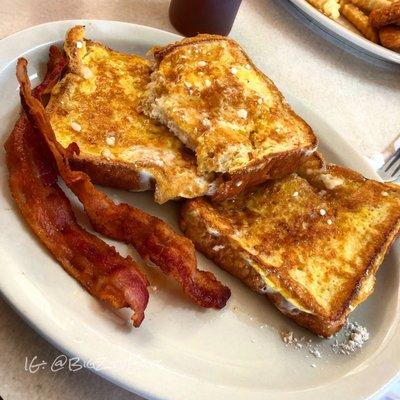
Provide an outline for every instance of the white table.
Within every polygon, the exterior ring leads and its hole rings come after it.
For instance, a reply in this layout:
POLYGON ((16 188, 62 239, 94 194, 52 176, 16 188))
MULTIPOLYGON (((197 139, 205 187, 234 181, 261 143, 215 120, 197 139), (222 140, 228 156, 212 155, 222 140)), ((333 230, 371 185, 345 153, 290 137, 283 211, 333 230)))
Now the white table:
MULTIPOLYGON (((268 74, 283 91, 289 91, 309 106, 340 133, 365 156, 384 149, 400 132, 400 67, 386 68, 365 62, 335 47, 306 28, 280 4, 288 0, 244 0, 240 10, 231 35, 241 43, 259 66, 268 74)), ((53 400, 87 399, 106 400, 140 399, 83 369, 77 372, 69 372, 65 369, 53 374, 47 369, 34 374, 24 371, 25 359, 31 360, 35 355, 41 360, 51 363, 60 353, 31 329, 4 301, 0 299, 0 395, 6 400, 10 399, 53 400)), ((27 27, 54 20, 83 18, 121 20, 174 31, 168 20, 168 0, 0 0, 0 38, 27 27)))

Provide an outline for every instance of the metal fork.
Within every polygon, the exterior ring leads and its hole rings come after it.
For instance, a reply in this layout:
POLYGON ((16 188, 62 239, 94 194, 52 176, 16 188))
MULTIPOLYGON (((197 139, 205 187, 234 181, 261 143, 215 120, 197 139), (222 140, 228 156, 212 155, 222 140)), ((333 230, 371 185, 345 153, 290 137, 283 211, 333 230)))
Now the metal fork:
POLYGON ((398 148, 388 159, 382 167, 377 170, 378 175, 379 174, 383 181, 387 182, 391 182, 396 180, 400 178, 400 148, 398 148))

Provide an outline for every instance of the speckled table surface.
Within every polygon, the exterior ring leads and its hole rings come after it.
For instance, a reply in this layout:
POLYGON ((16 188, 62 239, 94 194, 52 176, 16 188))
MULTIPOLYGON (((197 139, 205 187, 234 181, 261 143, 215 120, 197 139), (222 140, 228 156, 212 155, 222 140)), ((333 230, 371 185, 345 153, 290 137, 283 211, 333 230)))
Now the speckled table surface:
MULTIPOLYGON (((239 40, 260 67, 282 88, 289 91, 317 113, 340 133, 365 156, 381 151, 400 134, 400 67, 390 67, 371 64, 339 49, 309 30, 282 5, 287 0, 244 0, 232 31, 231 36, 239 40)), ((31 329, 4 301, 0 299, 0 395, 6 400, 27 399, 36 400, 105 399, 122 400, 139 398, 83 369, 73 372, 63 369, 55 373, 47 369, 32 373, 25 372, 25 362, 36 358, 51 363, 60 353, 31 329)), ((49 21, 82 18, 118 20, 151 26, 170 31, 174 31, 167 18, 169 0, 0 0, 0 39, 18 30, 49 21)), ((393 398, 399 398, 400 388, 393 387, 393 398)))

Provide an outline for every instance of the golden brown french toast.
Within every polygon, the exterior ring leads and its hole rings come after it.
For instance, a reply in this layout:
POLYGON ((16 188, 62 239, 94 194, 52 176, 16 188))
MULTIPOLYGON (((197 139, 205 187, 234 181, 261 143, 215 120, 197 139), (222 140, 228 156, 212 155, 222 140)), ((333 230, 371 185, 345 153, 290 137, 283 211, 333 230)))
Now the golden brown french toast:
POLYGON ((151 82, 143 95, 142 106, 143 112, 167 126, 183 142, 196 153, 198 169, 201 173, 218 173, 223 175, 225 182, 219 189, 215 199, 220 200, 233 196, 248 186, 263 182, 268 179, 286 176, 295 170, 304 157, 313 153, 317 145, 317 140, 311 129, 288 105, 282 95, 271 80, 255 67, 253 63, 236 42, 229 38, 211 35, 199 35, 162 48, 152 49, 156 64, 151 82))
POLYGON ((335 165, 328 165, 325 171, 321 164, 314 161, 310 166, 302 168, 300 174, 294 174, 279 180, 268 182, 242 193, 235 199, 217 203, 201 198, 188 201, 182 206, 180 225, 186 236, 194 242, 196 247, 219 266, 237 277, 257 292, 266 294, 279 310, 314 333, 328 337, 341 328, 350 312, 373 292, 376 273, 386 253, 400 231, 400 187, 366 179, 354 171, 335 165))
POLYGON ((69 71, 53 90, 46 111, 57 139, 65 148, 74 142, 78 144, 80 153, 72 158, 73 167, 87 172, 96 183, 129 190, 147 190, 155 186, 155 200, 160 203, 176 197, 193 197, 211 193, 214 187, 212 174, 198 173, 195 157, 178 139, 165 128, 137 111, 137 107, 140 95, 150 80, 150 63, 145 59, 135 55, 116 52, 99 43, 84 38, 84 27, 76 26, 67 33, 64 47, 69 60, 69 71))

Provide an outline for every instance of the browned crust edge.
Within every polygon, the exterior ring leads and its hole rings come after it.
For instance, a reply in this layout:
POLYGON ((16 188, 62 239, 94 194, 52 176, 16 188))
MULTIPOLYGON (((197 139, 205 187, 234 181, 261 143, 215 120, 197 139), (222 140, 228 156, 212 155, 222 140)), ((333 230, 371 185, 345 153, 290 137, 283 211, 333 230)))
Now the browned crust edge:
POLYGON ((121 162, 111 162, 98 158, 94 158, 82 156, 75 156, 70 159, 71 167, 76 170, 79 170, 87 173, 93 182, 100 185, 120 189, 134 191, 139 191, 154 190, 155 186, 155 180, 152 178, 147 182, 140 177, 143 170, 137 168, 133 165, 121 162))
POLYGON ((282 178, 296 171, 305 159, 307 158, 306 153, 302 148, 298 150, 288 151, 274 154, 259 161, 258 163, 229 176, 225 177, 225 181, 220 185, 212 198, 215 201, 222 201, 234 197, 246 188, 252 186, 259 184, 267 180, 282 178))
POLYGON ((85 33, 86 25, 75 25, 67 31, 64 43, 64 50, 70 54, 69 62, 69 66, 68 71, 74 71, 74 66, 80 68, 81 64, 82 66, 81 58, 76 55, 78 50, 75 45, 76 41, 82 41, 83 44, 97 45, 100 46, 108 51, 128 56, 136 56, 143 59, 143 60, 148 62, 150 61, 146 58, 138 55, 134 53, 125 52, 121 51, 117 51, 101 42, 93 39, 86 38, 85 33))
POLYGON ((168 45, 164 47, 155 47, 150 51, 153 55, 157 66, 168 53, 185 46, 208 41, 228 41, 241 49, 247 61, 264 80, 269 84, 270 88, 276 94, 287 109, 288 113, 295 119, 299 121, 307 130, 306 134, 311 138, 311 144, 298 149, 272 154, 262 159, 248 165, 232 174, 224 174, 224 178, 225 182, 219 186, 216 193, 213 197, 213 201, 222 201, 235 196, 247 187, 261 183, 269 179, 281 178, 294 172, 307 155, 311 155, 318 148, 318 139, 314 134, 312 128, 298 115, 294 111, 274 83, 259 69, 255 65, 249 56, 237 42, 232 39, 217 35, 201 34, 194 37, 186 38, 182 40, 168 45))

